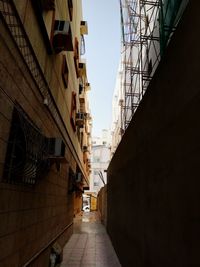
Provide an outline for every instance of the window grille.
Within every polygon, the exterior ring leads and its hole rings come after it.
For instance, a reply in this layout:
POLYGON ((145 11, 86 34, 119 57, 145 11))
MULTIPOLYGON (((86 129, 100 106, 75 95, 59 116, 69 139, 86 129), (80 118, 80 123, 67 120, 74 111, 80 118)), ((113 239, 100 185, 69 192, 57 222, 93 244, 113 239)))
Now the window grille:
POLYGON ((17 107, 13 111, 12 121, 9 138, 7 149, 6 158, 4 168, 4 173, 3 177, 5 182, 13 183, 18 184, 28 184, 32 185, 36 183, 38 177, 48 171, 49 167, 49 163, 47 157, 45 157, 46 152, 45 145, 45 138, 27 115, 23 112, 21 108, 17 107))

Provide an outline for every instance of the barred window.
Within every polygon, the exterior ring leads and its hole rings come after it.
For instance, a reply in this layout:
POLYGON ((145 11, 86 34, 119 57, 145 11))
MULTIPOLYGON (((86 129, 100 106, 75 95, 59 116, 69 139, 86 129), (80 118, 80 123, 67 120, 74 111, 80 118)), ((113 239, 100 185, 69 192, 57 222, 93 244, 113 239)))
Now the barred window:
POLYGON ((27 115, 18 107, 13 109, 12 121, 8 143, 5 162, 4 167, 4 171, 3 180, 6 182, 18 184, 18 183, 31 184, 31 185, 35 184, 37 179, 44 171, 48 169, 49 165, 48 161, 44 158, 45 150, 45 138, 27 115))

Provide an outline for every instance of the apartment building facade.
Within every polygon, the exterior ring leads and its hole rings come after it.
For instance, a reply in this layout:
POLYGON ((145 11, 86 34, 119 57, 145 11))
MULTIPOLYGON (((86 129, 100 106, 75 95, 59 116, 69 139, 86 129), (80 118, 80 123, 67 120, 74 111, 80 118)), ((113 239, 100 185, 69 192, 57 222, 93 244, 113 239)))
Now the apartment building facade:
POLYGON ((92 137, 91 156, 90 162, 91 162, 90 186, 89 191, 86 191, 87 195, 90 192, 97 196, 98 193, 102 186, 103 187, 107 182, 107 176, 106 172, 108 165, 110 161, 111 154, 111 150, 110 131, 106 129, 102 129, 102 136, 100 137, 92 137))
POLYGON ((91 122, 87 97, 87 93, 90 88, 87 76, 86 63, 82 58, 85 49, 84 35, 88 33, 87 22, 82 20, 82 12, 81 1, 28 0, 23 1, 9 0, 0 2, 0 146, 0 246, 1 250, 0 261, 0 266, 49 266, 50 258, 55 251, 59 252, 61 260, 62 248, 69 238, 73 229, 73 216, 81 210, 83 190, 89 186, 90 167, 89 163, 91 122))

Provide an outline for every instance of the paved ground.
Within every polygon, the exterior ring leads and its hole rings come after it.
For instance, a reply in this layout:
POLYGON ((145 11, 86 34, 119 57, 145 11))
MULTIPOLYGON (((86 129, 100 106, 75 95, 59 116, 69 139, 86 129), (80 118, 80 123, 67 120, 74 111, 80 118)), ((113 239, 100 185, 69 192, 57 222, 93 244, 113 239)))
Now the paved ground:
POLYGON ((84 212, 79 215, 75 220, 74 225, 74 233, 69 241, 64 248, 63 253, 63 261, 60 267, 119 267, 121 266, 118 260, 109 238, 104 227, 99 220, 98 216, 96 212, 84 212))

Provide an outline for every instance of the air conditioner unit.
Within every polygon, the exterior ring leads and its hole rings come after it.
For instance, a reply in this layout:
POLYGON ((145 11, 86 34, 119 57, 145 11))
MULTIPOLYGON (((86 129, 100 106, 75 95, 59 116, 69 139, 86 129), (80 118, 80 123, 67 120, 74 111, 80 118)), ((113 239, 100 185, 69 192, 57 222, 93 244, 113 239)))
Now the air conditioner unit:
POLYGON ((80 26, 80 31, 81 35, 88 34, 88 28, 87 21, 81 21, 80 26))
POLYGON ((58 159, 66 161, 65 160, 65 145, 62 139, 60 138, 46 138, 47 150, 48 158, 51 159, 58 159))
POLYGON ((69 21, 65 21, 55 20, 54 31, 53 42, 53 46, 56 53, 58 53, 62 51, 73 51, 73 43, 71 29, 70 23, 69 21))
POLYGON ((79 113, 76 113, 76 125, 79 126, 79 127, 84 125, 85 115, 85 114, 81 112, 77 112, 79 113))

